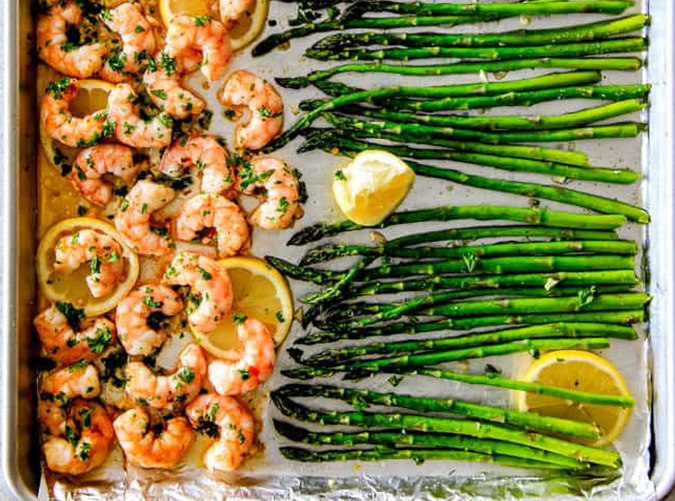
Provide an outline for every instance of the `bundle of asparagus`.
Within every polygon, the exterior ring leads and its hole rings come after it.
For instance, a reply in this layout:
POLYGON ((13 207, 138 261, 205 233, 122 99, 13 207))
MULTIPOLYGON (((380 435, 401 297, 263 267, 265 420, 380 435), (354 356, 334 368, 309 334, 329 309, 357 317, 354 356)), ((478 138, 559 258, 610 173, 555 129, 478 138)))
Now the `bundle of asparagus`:
MULTIPOLYGON (((403 459, 455 459, 490 462, 512 466, 535 468, 586 469, 596 464, 617 469, 621 464, 619 454, 553 437, 542 432, 553 432, 569 436, 590 438, 599 436, 594 426, 563 419, 551 418, 532 413, 512 411, 454 400, 444 400, 327 386, 288 385, 273 392, 272 398, 276 406, 285 416, 312 423, 357 426, 364 430, 357 432, 315 433, 275 419, 275 427, 280 434, 296 442, 319 445, 383 444, 390 447, 371 449, 356 449, 321 451, 284 447, 280 450, 286 457, 303 461, 368 460, 403 459), (291 396, 309 396, 343 400, 355 406, 355 411, 331 412, 310 409, 291 401, 291 396), (411 414, 371 412, 362 411, 371 404, 410 409, 426 414, 411 414), (452 413, 466 418, 427 416, 427 412, 452 413), (379 431, 367 431, 376 427, 379 431), (396 448, 398 444, 408 448, 396 448)), ((605 405, 617 404, 593 399, 594 395, 586 395, 597 404, 605 405)), ((621 405, 632 406, 632 401, 623 401, 621 405)))
MULTIPOLYGON (((631 1, 615 0, 586 0, 571 2, 564 0, 535 0, 521 3, 471 4, 427 3, 417 2, 411 3, 377 2, 354 2, 346 12, 338 19, 331 18, 318 22, 312 22, 269 36, 257 44, 252 50, 253 56, 262 56, 280 45, 295 39, 321 32, 338 31, 343 32, 354 29, 364 29, 369 28, 382 30, 411 27, 449 27, 466 24, 476 24, 525 15, 553 15, 583 13, 593 13, 619 15, 635 3, 631 1), (403 16, 369 18, 362 16, 368 12, 392 12, 403 16)), ((589 33, 589 28, 575 27, 556 33, 525 32, 528 38, 517 45, 543 45, 547 43, 561 43, 577 40, 591 40, 636 30, 625 27, 610 29, 599 23, 593 23, 594 33, 589 33), (570 33, 584 32, 585 36, 573 38, 570 33), (543 41, 547 35, 549 42, 543 41)), ((471 44, 473 45, 492 46, 507 45, 491 40, 471 44)), ((316 8, 328 7, 331 0, 322 0, 321 4, 317 3, 316 8)), ((304 1, 303 8, 313 7, 312 2, 304 1)))

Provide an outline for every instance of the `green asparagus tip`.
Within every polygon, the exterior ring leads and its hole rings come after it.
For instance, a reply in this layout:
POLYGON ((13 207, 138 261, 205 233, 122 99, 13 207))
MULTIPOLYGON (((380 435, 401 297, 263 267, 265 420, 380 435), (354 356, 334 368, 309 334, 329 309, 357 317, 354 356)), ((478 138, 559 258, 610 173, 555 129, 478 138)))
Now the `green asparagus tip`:
POLYGON ((311 82, 308 78, 304 77, 296 77, 286 78, 278 77, 274 79, 281 87, 293 89, 300 89, 310 86, 311 82))

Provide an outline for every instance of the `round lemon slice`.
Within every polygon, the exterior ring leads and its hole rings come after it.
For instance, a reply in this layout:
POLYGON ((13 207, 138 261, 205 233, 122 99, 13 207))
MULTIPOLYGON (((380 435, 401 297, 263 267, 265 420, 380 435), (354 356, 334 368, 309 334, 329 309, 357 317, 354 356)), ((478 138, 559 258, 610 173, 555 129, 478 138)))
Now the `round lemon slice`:
MULTIPOLYGON (((252 42, 264 29, 269 7, 269 0, 254 0, 251 6, 246 12, 228 32, 233 51, 239 50, 252 42)), ((208 15, 217 18, 218 4, 216 0, 160 0, 159 9, 163 23, 167 26, 176 15, 188 15, 199 16, 208 15)))
POLYGON ((335 171, 332 186, 334 198, 342 212, 349 220, 364 226, 371 226, 379 224, 401 203, 411 189, 415 179, 415 174, 411 168, 399 158, 392 154, 379 150, 367 150, 358 154, 347 166, 335 171))
POLYGON ((122 298, 126 296, 133 287, 139 275, 139 262, 137 254, 129 247, 125 245, 121 237, 112 226, 102 221, 91 218, 74 218, 61 221, 48 230, 40 242, 37 254, 37 274, 40 287, 46 298, 53 302, 68 302, 79 308, 83 308, 86 316, 95 316, 100 315, 116 307, 122 298), (125 268, 124 275, 111 294, 101 298, 94 298, 91 294, 85 280, 89 272, 89 267, 84 265, 74 272, 68 275, 61 274, 53 270, 54 256, 54 249, 59 239, 65 235, 70 235, 82 229, 91 229, 114 238, 121 246, 125 268))
MULTIPOLYGON (((103 110, 107 107, 107 100, 109 94, 114 87, 111 83, 100 80, 90 79, 84 79, 79 81, 80 89, 78 96, 70 103, 70 109, 74 116, 80 117, 103 110)), ((80 149, 64 145, 53 139, 47 132, 41 123, 40 125, 39 136, 44 152, 50 163, 60 171, 62 164, 71 165, 80 149)))
MULTIPOLYGON (((563 350, 548 352, 531 365, 524 376, 525 381, 593 393, 626 396, 630 397, 630 393, 622 376, 607 360, 590 352, 574 350, 563 350)), ((617 438, 626 425, 631 413, 631 408, 580 403, 534 393, 520 392, 518 396, 518 408, 522 411, 532 411, 548 416, 575 420, 595 424, 600 428, 602 435, 597 441, 578 439, 575 440, 601 447, 609 444, 617 438)))
POLYGON ((198 342, 210 353, 219 358, 230 359, 239 358, 241 347, 237 337, 235 317, 250 316, 264 323, 272 335, 277 347, 282 343, 290 329, 293 319, 293 302, 290 290, 283 276, 276 270, 260 259, 249 257, 234 257, 219 261, 227 270, 233 285, 233 308, 223 323, 215 330, 206 334, 199 332, 193 328, 192 332, 198 342))

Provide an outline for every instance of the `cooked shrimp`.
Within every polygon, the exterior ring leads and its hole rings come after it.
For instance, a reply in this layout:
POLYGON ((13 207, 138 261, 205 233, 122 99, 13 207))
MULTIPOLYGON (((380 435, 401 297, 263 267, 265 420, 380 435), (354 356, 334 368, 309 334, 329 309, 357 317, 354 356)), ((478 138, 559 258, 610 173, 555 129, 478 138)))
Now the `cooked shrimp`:
POLYGON ((49 436, 42 445, 47 466, 52 471, 74 475, 86 473, 101 465, 107 457, 114 438, 114 432, 111 418, 100 404, 83 400, 76 400, 69 410, 67 430, 63 436, 49 436))
POLYGON ((200 240, 207 245, 211 239, 216 240, 220 257, 227 257, 236 255, 249 241, 249 229, 244 213, 237 204, 219 195, 200 194, 186 201, 176 221, 176 238, 186 241, 200 240), (205 229, 215 229, 215 235, 201 236, 205 229))
POLYGON ((157 48, 157 42, 153 28, 144 15, 141 7, 133 3, 125 3, 113 9, 105 10, 101 13, 101 18, 108 28, 119 35, 123 45, 121 49, 108 56, 104 65, 99 75, 106 80, 113 82, 123 82, 131 75, 139 74, 147 64, 150 57, 154 56, 157 48))
POLYGON ((94 43, 86 45, 75 46, 68 40, 68 31, 71 26, 75 27, 81 22, 82 12, 76 1, 68 1, 63 3, 59 1, 50 7, 46 13, 38 16, 37 29, 37 40, 38 56, 50 66, 59 72, 77 78, 88 78, 100 70, 103 64, 103 59, 107 52, 106 47, 101 43, 94 43))
POLYGON ((135 111, 135 106, 138 96, 129 84, 118 84, 110 93, 108 97, 108 118, 115 125, 114 133, 117 140, 127 145, 138 148, 160 148, 170 145, 172 132, 172 121, 171 116, 163 112, 149 120, 145 120, 135 111))
POLYGON ((219 394, 224 395, 238 395, 252 390, 264 382, 272 374, 276 359, 273 338, 263 323, 253 318, 248 318, 241 324, 237 326, 237 334, 244 347, 242 357, 235 363, 217 359, 210 363, 208 367, 209 380, 219 394))
POLYGON ((93 365, 78 363, 53 372, 44 378, 39 386, 38 417, 41 424, 51 435, 63 435, 66 431, 66 413, 64 409, 74 398, 93 398, 100 394, 100 384, 98 372, 93 365))
POLYGON ((220 0, 220 15, 222 23, 229 29, 254 5, 254 0, 220 0))
POLYGON ((171 406, 173 410, 177 410, 193 399, 201 389, 206 370, 206 360, 201 348, 195 342, 185 346, 179 356, 179 366, 171 375, 157 375, 142 362, 130 362, 124 370, 128 379, 126 386, 126 393, 138 402, 159 409, 164 409, 171 406))
POLYGON ((129 355, 148 355, 164 343, 166 334, 150 326, 147 319, 155 312, 168 317, 176 315, 183 310, 183 302, 179 295, 166 285, 144 285, 131 292, 126 298, 121 301, 116 310, 116 323, 120 340, 129 355))
POLYGON ((146 468, 171 468, 177 465, 191 446, 195 433, 185 418, 179 417, 169 419, 165 422, 161 431, 157 434, 150 425, 150 420, 147 412, 141 408, 134 408, 125 412, 114 421, 114 431, 129 463, 146 468))
POLYGON ((188 318, 194 328, 203 333, 212 331, 225 319, 225 315, 231 310, 233 298, 231 282, 227 271, 221 264, 214 260, 191 252, 179 252, 167 269, 162 282, 172 285, 183 285, 191 287, 191 296, 198 298, 199 305, 188 314, 188 318))
POLYGON ((166 175, 174 178, 179 177, 188 169, 195 165, 202 173, 201 190, 204 192, 218 194, 229 188, 234 183, 235 177, 232 167, 228 164, 227 153, 225 149, 213 136, 192 136, 186 139, 176 141, 165 153, 158 169, 166 175))
POLYGON ((70 326, 66 317, 56 306, 51 306, 38 315, 33 322, 47 356, 61 364, 68 365, 81 360, 92 360, 98 357, 106 348, 114 343, 116 336, 115 325, 105 317, 96 318, 93 324, 85 329, 77 332, 70 326))
POLYGON ((198 431, 219 439, 208 448, 204 456, 204 464, 211 470, 220 470, 229 471, 237 468, 241 463, 244 455, 250 448, 253 443, 255 435, 255 427, 253 418, 247 409, 234 398, 211 393, 198 396, 186 409, 186 413, 191 423, 198 431))
POLYGON ((188 90, 183 87, 181 83, 181 74, 174 70, 172 71, 159 67, 155 69, 147 69, 142 80, 146 86, 149 96, 156 106, 165 111, 173 117, 179 119, 184 119, 191 115, 197 115, 203 111, 205 107, 205 102, 188 90))
POLYGON ((281 97, 271 84, 247 71, 239 70, 231 74, 219 95, 219 100, 223 105, 236 110, 248 107, 249 113, 249 121, 235 128, 235 146, 252 150, 256 150, 262 148, 281 132, 283 125, 283 103, 281 97))
POLYGON ((260 193, 264 198, 264 202, 251 214, 250 221, 264 229, 281 229, 290 226, 296 218, 301 218, 304 212, 299 202, 300 194, 300 185, 297 175, 281 161, 271 157, 262 157, 241 165, 238 176, 238 183, 243 192, 247 194, 253 194, 260 193))
POLYGON ((72 234, 61 237, 54 248, 55 253, 54 270, 66 275, 72 273, 85 263, 89 263, 90 273, 86 278, 86 282, 93 297, 98 298, 108 295, 122 278, 124 271, 124 263, 122 259, 122 250, 120 244, 108 235, 89 229, 83 229, 72 234))
POLYGON ((160 230, 154 229, 151 225, 152 214, 164 206, 175 197, 174 190, 166 186, 142 179, 134 185, 115 215, 115 225, 117 229, 128 242, 132 246, 136 249, 139 254, 148 255, 164 255, 171 252, 171 245, 167 236, 160 230))
POLYGON ((94 144, 103 138, 110 135, 106 119, 106 113, 101 111, 81 117, 74 117, 70 110, 70 104, 79 94, 80 86, 78 80, 67 78, 52 82, 47 87, 46 92, 41 101, 40 118, 41 124, 51 137, 68 146, 79 147, 94 144))
POLYGON ((178 63, 187 68, 193 65, 195 51, 202 52, 201 71, 209 81, 216 81, 222 76, 231 57, 231 47, 229 38, 223 24, 206 16, 195 16, 181 15, 173 18, 168 27, 166 38, 166 45, 165 50, 168 56, 177 59, 178 63))
POLYGON ((109 144, 102 144, 81 150, 74 163, 71 173, 71 179, 74 186, 88 201, 95 205, 102 206, 106 205, 112 197, 112 186, 103 179, 104 174, 111 174, 120 178, 126 182, 132 181, 140 168, 134 163, 132 149, 126 146, 109 144))

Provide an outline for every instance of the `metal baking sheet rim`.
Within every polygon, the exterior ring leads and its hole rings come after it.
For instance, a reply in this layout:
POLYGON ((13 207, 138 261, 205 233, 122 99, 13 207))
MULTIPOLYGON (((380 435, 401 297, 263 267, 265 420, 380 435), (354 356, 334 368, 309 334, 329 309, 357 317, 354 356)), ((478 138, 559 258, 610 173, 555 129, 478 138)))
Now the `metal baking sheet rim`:
MULTIPOLYGON (((652 20, 647 74, 654 85, 651 98, 650 130, 646 161, 649 166, 643 188, 646 205, 654 219, 647 232, 647 246, 651 278, 648 283, 649 292, 655 297, 650 308, 650 343, 652 362, 652 442, 653 461, 651 475, 655 488, 652 500, 662 500, 675 486, 675 368, 675 238, 675 159, 675 45, 675 5, 669 0, 651 0, 648 5, 652 20)), ((18 170, 24 161, 34 164, 35 152, 33 148, 24 148, 33 158, 24 159, 20 150, 22 117, 27 116, 27 109, 21 105, 21 48, 27 34, 20 29, 20 7, 27 8, 12 0, 4 3, 4 60, 6 65, 2 114, 2 124, 4 131, 4 156, 2 194, 2 209, 5 215, 2 231, 4 250, 2 257, 1 280, 3 295, 1 328, 5 358, 3 362, 3 394, 0 418, 2 425, 1 441, 3 474, 7 483, 20 500, 37 500, 38 478, 29 479, 20 472, 20 464, 31 461, 30 454, 20 455, 18 437, 21 411, 20 407, 18 334, 20 299, 19 251, 18 170)), ((33 136, 23 140, 34 141, 33 136)))

